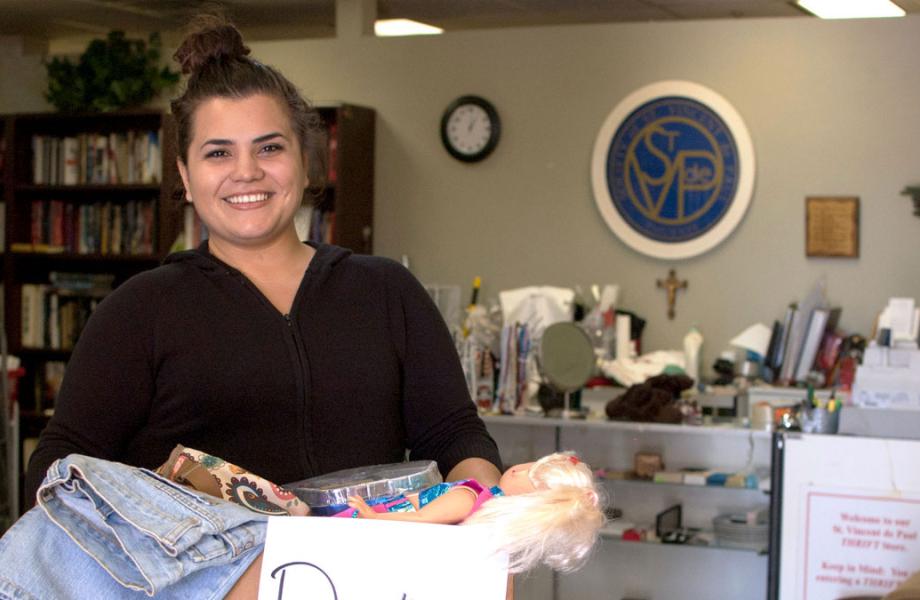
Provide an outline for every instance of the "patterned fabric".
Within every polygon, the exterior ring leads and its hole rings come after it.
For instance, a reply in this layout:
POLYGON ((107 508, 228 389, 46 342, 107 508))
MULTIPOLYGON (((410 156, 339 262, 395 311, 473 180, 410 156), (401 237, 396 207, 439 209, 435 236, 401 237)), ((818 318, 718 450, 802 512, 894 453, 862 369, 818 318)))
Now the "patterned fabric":
POLYGON ((157 469, 158 474, 178 483, 187 485, 196 490, 240 505, 257 513, 272 516, 304 516, 309 514, 309 507, 301 501, 290 491, 229 462, 203 452, 178 445, 172 452, 166 463, 157 469))

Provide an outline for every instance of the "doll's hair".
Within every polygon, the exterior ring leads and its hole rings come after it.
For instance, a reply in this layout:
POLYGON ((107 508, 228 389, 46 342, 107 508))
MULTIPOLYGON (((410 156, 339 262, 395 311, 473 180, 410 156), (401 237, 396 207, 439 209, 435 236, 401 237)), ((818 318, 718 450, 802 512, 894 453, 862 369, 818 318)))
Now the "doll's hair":
POLYGON ((571 572, 583 566, 596 542, 599 530, 605 523, 604 509, 605 499, 589 467, 570 452, 549 454, 530 466, 529 477, 536 488, 534 492, 492 498, 462 523, 466 525, 487 525, 498 547, 509 554, 509 570, 514 573, 530 570, 541 562, 558 571, 571 572))

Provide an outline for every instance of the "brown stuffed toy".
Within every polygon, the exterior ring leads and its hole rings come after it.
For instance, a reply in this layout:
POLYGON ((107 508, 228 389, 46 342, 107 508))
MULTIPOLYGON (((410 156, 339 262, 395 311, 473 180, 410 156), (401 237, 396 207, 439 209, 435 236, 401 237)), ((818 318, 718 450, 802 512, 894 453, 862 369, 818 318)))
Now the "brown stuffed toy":
POLYGON ((693 379, 683 374, 661 374, 648 379, 644 383, 631 386, 624 393, 608 402, 606 406, 606 413, 609 419, 614 420, 673 423, 680 423, 684 418, 678 402, 682 391, 690 388, 693 384, 693 379))

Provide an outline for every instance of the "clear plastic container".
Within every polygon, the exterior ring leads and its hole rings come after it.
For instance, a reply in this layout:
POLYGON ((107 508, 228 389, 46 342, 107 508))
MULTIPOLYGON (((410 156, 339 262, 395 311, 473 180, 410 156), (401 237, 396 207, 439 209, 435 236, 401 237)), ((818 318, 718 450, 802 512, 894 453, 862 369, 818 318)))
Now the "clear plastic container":
POLYGON ((442 479, 435 461, 409 461, 409 462, 385 464, 342 470, 290 484, 284 486, 309 506, 313 515, 325 516, 337 513, 347 508, 347 496, 359 496, 367 500, 392 497, 426 488, 441 483, 442 479))

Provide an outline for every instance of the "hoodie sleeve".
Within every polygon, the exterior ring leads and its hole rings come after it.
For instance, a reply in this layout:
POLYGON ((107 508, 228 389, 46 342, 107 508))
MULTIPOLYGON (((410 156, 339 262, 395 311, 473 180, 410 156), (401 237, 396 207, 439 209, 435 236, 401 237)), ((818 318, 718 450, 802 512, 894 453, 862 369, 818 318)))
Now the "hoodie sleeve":
POLYGON ((152 301, 134 290, 133 282, 128 282, 104 298, 90 317, 72 353, 55 405, 55 413, 40 437, 39 442, 29 462, 25 487, 27 503, 31 506, 36 491, 52 462, 73 453, 108 459, 116 458, 148 417, 154 387, 149 345, 152 335, 149 328, 153 320, 150 314, 152 301))
POLYGON ((481 458, 493 463, 501 472, 502 466, 496 444, 488 432, 469 395, 457 352, 450 334, 437 308, 421 284, 401 265, 392 261, 387 277, 389 308, 394 335, 402 366, 403 387, 402 392, 403 412, 411 460, 436 460, 442 475, 446 475, 459 462, 468 458, 481 458))

